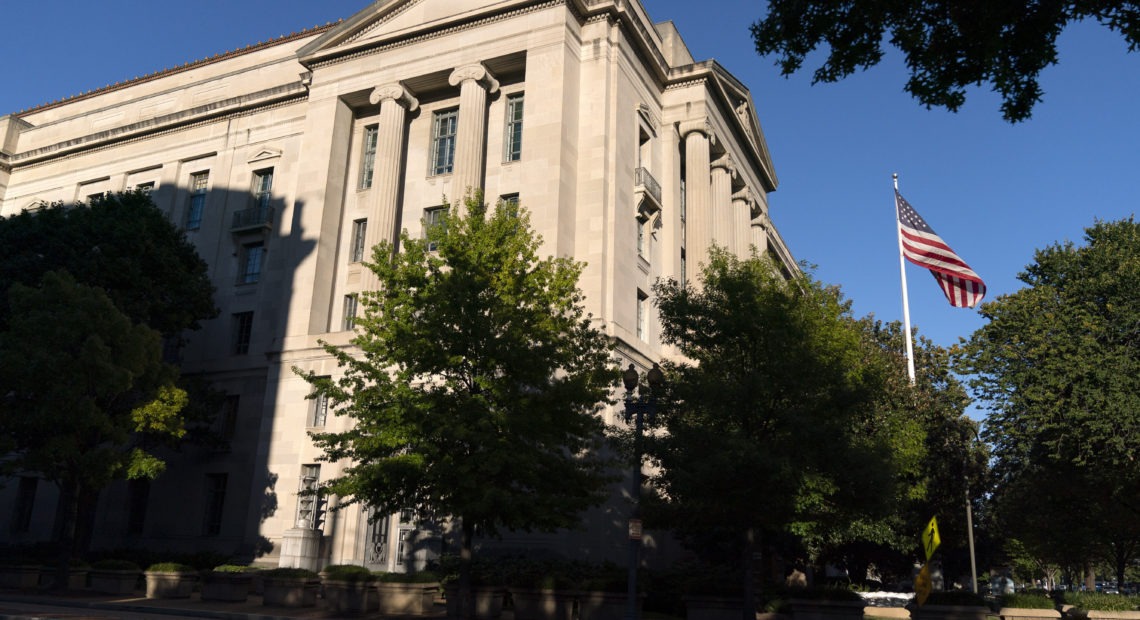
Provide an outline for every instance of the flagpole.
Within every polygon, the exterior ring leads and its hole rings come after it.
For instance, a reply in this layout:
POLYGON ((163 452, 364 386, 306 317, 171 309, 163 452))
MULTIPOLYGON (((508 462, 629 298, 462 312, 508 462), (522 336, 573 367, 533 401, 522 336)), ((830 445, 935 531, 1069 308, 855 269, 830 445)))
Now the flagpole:
MULTIPOLYGON (((898 201, 895 199, 896 232, 898 239, 902 296, 906 350, 909 380, 912 386, 915 382, 915 374, 912 335, 910 321, 907 285, 905 271, 905 262, 901 229, 898 220, 898 201)), ((893 177, 894 189, 897 195, 898 187, 898 174, 894 172, 893 177)))

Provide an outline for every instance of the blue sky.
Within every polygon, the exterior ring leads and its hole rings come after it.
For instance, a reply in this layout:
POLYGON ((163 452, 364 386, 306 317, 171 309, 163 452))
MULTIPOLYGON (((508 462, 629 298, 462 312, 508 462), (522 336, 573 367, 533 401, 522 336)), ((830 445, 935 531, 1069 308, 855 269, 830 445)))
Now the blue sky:
MULTIPOLYGON (((1140 54, 1128 54, 1121 38, 1092 23, 1069 28, 1061 38, 1060 64, 1043 73, 1044 99, 1030 121, 1011 126, 1000 119, 998 98, 984 88, 972 92, 960 113, 924 109, 901 90, 907 75, 897 53, 873 69, 836 84, 811 86, 808 71, 788 79, 780 77, 772 59, 758 58, 752 48, 747 26, 758 18, 764 3, 748 0, 708 2, 644 0, 653 19, 674 21, 696 59, 715 58, 751 89, 781 185, 770 197, 771 216, 797 258, 816 265, 816 278, 842 287, 858 315, 872 314, 884 320, 902 319, 898 255, 890 175, 898 172, 902 194, 945 240, 987 281, 989 299, 1020 288, 1016 276, 1032 259, 1034 250, 1062 240, 1081 241, 1084 228, 1096 221, 1126 218, 1136 210, 1135 180, 1140 176, 1140 130, 1135 105, 1140 96, 1140 54)), ((12 26, 0 41, 0 57, 5 59, 4 86, 0 91, 0 115, 352 15, 366 0, 199 0, 191 4, 149 0, 40 0, 2 3, 5 21, 12 26)), ((936 343, 949 346, 983 325, 976 311, 951 308, 925 270, 907 266, 912 323, 936 343)))

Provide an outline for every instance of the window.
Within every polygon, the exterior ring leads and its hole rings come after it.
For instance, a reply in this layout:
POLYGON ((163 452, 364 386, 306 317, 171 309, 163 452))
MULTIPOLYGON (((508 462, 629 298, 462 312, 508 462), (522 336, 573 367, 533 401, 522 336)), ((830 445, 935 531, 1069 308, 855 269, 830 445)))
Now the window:
POLYGON ((273 169, 269 168, 254 172, 253 195, 254 207, 263 212, 267 211, 270 205, 271 194, 273 178, 273 169))
POLYGON ((248 354, 249 350, 253 320, 253 311, 237 313, 232 315, 233 348, 232 348, 234 355, 243 355, 248 354))
POLYGON ((209 174, 208 172, 199 172, 191 175, 190 180, 190 200, 187 211, 186 229, 191 230, 198 230, 201 225, 205 205, 209 174))
POLYGON ((686 256, 686 252, 685 248, 681 248, 680 253, 680 284, 682 289, 686 288, 687 272, 686 256))
POLYGON ((305 529, 318 529, 320 524, 319 505, 319 490, 320 464, 305 464, 302 468, 299 484, 297 515, 295 522, 295 527, 305 529))
POLYGON ((149 499, 150 487, 150 479, 133 479, 128 481, 127 520, 127 534, 142 534, 144 529, 145 521, 149 499))
POLYGON ((224 503, 229 474, 223 473, 212 473, 205 476, 204 510, 202 534, 208 536, 215 536, 221 533, 221 529, 224 503))
POLYGON ((453 171, 456 140, 456 134, 458 119, 458 109, 434 112, 430 171, 432 175, 448 174, 453 171))
POLYGON ((239 395, 226 395, 220 412, 218 418, 217 426, 219 433, 223 439, 228 440, 232 439, 236 432, 238 411, 240 400, 239 395))
POLYGON ((350 250, 350 262, 359 262, 363 261, 365 257, 366 245, 367 219, 358 219, 353 222, 352 237, 352 244, 350 250))
POLYGON ((523 104, 524 100, 523 93, 507 96, 506 107, 506 116, 504 146, 504 161, 511 162, 521 160, 521 152, 523 121, 523 104))
POLYGON ((514 213, 511 214, 517 216, 517 212, 519 204, 519 193, 511 193, 509 194, 504 194, 500 196, 499 200, 503 207, 509 209, 514 213))
POLYGON ((152 193, 155 188, 155 182, 153 181, 137 184, 135 187, 136 190, 140 192, 148 195, 152 193))
POLYGON ((354 329, 358 306, 358 298, 357 294, 349 294, 344 296, 343 307, 342 331, 350 331, 354 329))
POLYGON ((374 125, 365 127, 363 141, 362 159, 359 188, 366 189, 371 188, 374 168, 378 133, 378 126, 374 125))
MULTIPOLYGON (((322 427, 326 426, 329 407, 329 403, 327 395, 317 392, 312 395, 312 406, 309 418, 309 427, 322 427)), ((318 377, 323 380, 329 380, 330 376, 318 377)))
POLYGON ((647 222, 642 218, 636 218, 635 222, 637 229, 637 250, 638 256, 645 258, 647 253, 646 234, 647 222))
POLYGON ((647 340, 648 332, 648 297, 643 291, 637 290, 637 337, 643 341, 647 340))
POLYGON ((255 242, 242 245, 240 256, 240 266, 238 278, 238 284, 251 284, 259 281, 262 268, 264 253, 264 242, 255 242))
POLYGON ((10 528, 11 533, 16 534, 27 533, 30 527, 38 483, 38 478, 31 476, 20 476, 19 480, 15 505, 10 528))
MULTIPOLYGON (((432 207, 424 210, 423 225, 423 236, 427 239, 429 231, 438 226, 446 226, 445 217, 447 207, 432 207)), ((437 251, 437 242, 431 241, 428 245, 428 251, 437 251)))

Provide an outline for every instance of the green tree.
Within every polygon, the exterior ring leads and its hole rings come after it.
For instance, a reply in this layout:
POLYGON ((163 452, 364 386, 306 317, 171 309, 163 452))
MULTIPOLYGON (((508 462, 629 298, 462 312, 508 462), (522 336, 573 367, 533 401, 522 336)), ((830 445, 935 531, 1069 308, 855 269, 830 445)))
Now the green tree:
POLYGON ((840 293, 802 274, 786 281, 768 259, 740 260, 717 248, 703 270, 699 287, 667 280, 654 287, 666 344, 675 345, 685 361, 666 364, 666 406, 656 422, 665 432, 652 433, 644 448, 659 469, 649 480, 662 499, 664 521, 684 534, 720 532, 741 555, 747 611, 751 601, 750 561, 757 536, 792 533, 811 548, 832 544, 851 521, 883 519, 894 505, 898 467, 895 429, 909 424, 899 416, 880 416, 874 405, 881 399, 886 365, 867 345, 840 293))
POLYGON ((601 502, 610 476, 597 450, 603 429, 597 414, 616 378, 607 337, 593 325, 576 284, 583 265, 564 258, 539 258, 540 239, 533 234, 527 213, 511 203, 499 203, 491 213, 479 196, 466 200, 466 216, 450 212, 420 240, 402 234, 400 253, 386 242, 375 247, 370 268, 380 280, 379 291, 362 293, 363 318, 358 320, 353 350, 325 346, 345 370, 342 378, 333 381, 305 374, 317 392, 330 398, 337 414, 351 417, 351 431, 313 434, 328 461, 348 460, 342 476, 326 482, 327 491, 388 513, 406 510, 453 520, 461 533, 461 588, 469 584, 472 537, 476 530, 492 534, 500 530, 550 530, 578 525, 581 510, 601 502))
POLYGON ((60 569, 64 582, 82 493, 100 489, 116 478, 154 478, 165 466, 151 449, 162 437, 180 437, 184 431, 179 413, 186 402, 186 393, 173 385, 174 371, 161 361, 161 339, 158 333, 142 324, 133 324, 100 289, 80 284, 64 272, 47 272, 38 289, 14 283, 6 297, 12 315, 0 337, 0 366, 3 370, 3 394, 0 398, 0 426, 15 446, 6 456, 6 462, 17 470, 36 472, 58 485, 61 491, 54 533, 60 544, 60 569))
POLYGON ((927 107, 940 106, 956 112, 965 101, 967 87, 988 84, 1002 97, 1001 114, 1010 122, 1026 121, 1043 94, 1037 78, 1043 69, 1057 62, 1056 38, 1069 23, 1091 19, 1122 35, 1133 52, 1140 43, 1140 14, 1135 3, 1118 0, 1063 2, 1040 2, 1029 0, 986 2, 963 2, 955 0, 927 0, 904 2, 881 0, 856 0, 842 3, 828 0, 768 0, 768 14, 750 27, 758 54, 776 54, 784 76, 799 71, 806 57, 822 45, 829 49, 825 61, 813 72, 813 82, 834 82, 881 62, 884 41, 903 52, 910 76, 904 89, 927 107))
MULTIPOLYGON (((77 282, 105 290, 117 308, 134 322, 147 325, 165 337, 175 337, 185 330, 196 330, 202 321, 217 316, 207 265, 181 231, 153 204, 148 194, 141 192, 125 192, 78 205, 52 204, 0 219, 0 245, 5 251, 0 257, 0 291, 7 291, 14 282, 35 286, 48 271, 66 270, 77 282)), ((0 330, 11 315, 7 302, 0 299, 0 330)))
POLYGON ((1035 259, 1019 277, 1026 287, 983 305, 980 312, 989 322, 971 336, 960 353, 961 368, 974 376, 970 383, 989 410, 984 436, 994 445, 997 511, 1008 537, 1019 539, 1034 556, 1062 566, 1091 565, 1101 556, 1115 565, 1118 579, 1123 579, 1126 563, 1135 557, 1140 532, 1140 224, 1131 219, 1097 223, 1086 230, 1085 245, 1057 244, 1036 252, 1035 259))

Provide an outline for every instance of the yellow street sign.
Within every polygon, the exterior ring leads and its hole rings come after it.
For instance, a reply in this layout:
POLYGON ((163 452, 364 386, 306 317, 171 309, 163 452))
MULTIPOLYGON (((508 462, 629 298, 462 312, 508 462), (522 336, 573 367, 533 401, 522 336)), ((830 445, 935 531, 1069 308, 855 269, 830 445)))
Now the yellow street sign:
POLYGON ((935 550, 940 544, 940 538, 937 526, 936 517, 932 518, 924 530, 922 536, 922 542, 924 549, 927 562, 930 560, 935 550))
POLYGON ((928 597, 932 590, 932 580, 928 564, 924 564, 921 570, 915 578, 915 583, 914 588, 916 601, 919 606, 923 605, 928 597))

